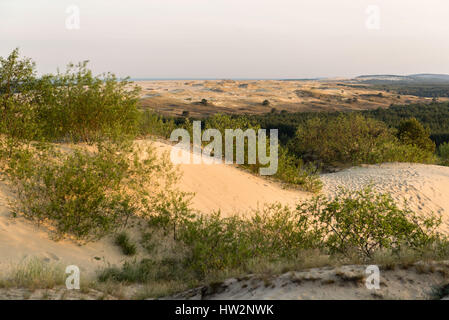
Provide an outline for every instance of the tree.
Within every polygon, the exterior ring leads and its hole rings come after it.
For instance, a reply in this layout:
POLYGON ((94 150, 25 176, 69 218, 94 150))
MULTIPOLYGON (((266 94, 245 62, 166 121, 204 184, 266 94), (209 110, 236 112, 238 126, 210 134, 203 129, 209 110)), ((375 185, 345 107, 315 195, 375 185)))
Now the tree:
POLYGON ((32 86, 35 81, 35 64, 31 59, 27 58, 19 59, 19 49, 15 48, 7 58, 0 57, 0 94, 1 104, 4 111, 10 107, 10 101, 20 99, 24 101, 27 91, 31 90, 32 86))
POLYGON ((34 109, 31 106, 33 89, 36 81, 35 63, 30 58, 19 58, 19 49, 15 48, 7 58, 0 57, 0 132, 5 133, 14 138, 29 139, 35 136, 37 132, 34 109))
POLYGON ((435 152, 435 144, 430 138, 430 130, 422 125, 417 119, 413 117, 407 120, 403 120, 400 124, 398 130, 398 137, 402 143, 410 145, 414 145, 426 151, 435 152))

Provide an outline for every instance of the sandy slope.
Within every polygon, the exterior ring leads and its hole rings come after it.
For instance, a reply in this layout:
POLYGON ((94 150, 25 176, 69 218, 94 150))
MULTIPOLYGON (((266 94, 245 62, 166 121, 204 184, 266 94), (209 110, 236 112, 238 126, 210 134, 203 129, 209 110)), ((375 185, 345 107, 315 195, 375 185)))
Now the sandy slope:
POLYGON ((433 213, 442 217, 443 223, 443 231, 449 232, 449 167, 419 164, 401 163, 387 163, 389 164, 373 165, 359 167, 355 167, 335 173, 320 176, 324 184, 323 193, 330 195, 335 195, 340 186, 352 190, 358 190, 368 185, 372 185, 375 190, 385 193, 390 193, 394 199, 401 203, 406 200, 410 208, 425 215, 433 213))
MULTIPOLYGON (((124 257, 110 238, 80 246, 70 241, 62 241, 56 242, 50 239, 49 235, 43 227, 39 228, 32 223, 22 218, 12 218, 8 204, 8 199, 12 199, 13 195, 5 181, 0 181, 0 271, 13 264, 18 263, 28 257, 38 257, 50 262, 60 263, 64 265, 74 264, 80 267, 82 271, 92 274, 95 270, 108 264, 120 265, 124 257)), ((193 203, 193 207, 204 212, 221 209, 224 215, 246 211, 268 202, 279 201, 283 203, 292 205, 308 194, 298 191, 284 190, 278 185, 252 175, 234 167, 223 165, 181 165, 183 176, 180 186, 183 190, 196 193, 193 203)), ((156 143, 157 150, 161 153, 169 150, 170 146, 163 143, 156 143)))
POLYGON ((249 300, 253 299, 310 300, 325 299, 336 300, 342 300, 401 299, 432 299, 437 288, 447 284, 449 266, 448 262, 426 264, 420 263, 398 267, 392 270, 380 270, 379 279, 379 289, 365 286, 368 279, 366 271, 367 266, 357 265, 350 265, 333 268, 316 268, 302 271, 290 272, 277 276, 264 276, 250 275, 240 278, 231 278, 219 284, 197 288, 171 296, 167 299, 213 300, 217 299, 232 300, 244 299, 249 300))
MULTIPOLYGON (((220 209, 223 214, 227 215, 235 213, 244 213, 266 203, 280 202, 292 206, 296 204, 299 200, 307 198, 310 194, 296 190, 283 189, 279 184, 263 179, 236 167, 223 164, 181 164, 180 167, 183 173, 180 184, 182 190, 195 193, 195 197, 193 201, 193 207, 203 212, 209 212, 220 209)), ((171 150, 170 146, 161 142, 156 142, 155 146, 159 152, 167 152, 171 150)))
POLYGON ((90 275, 98 268, 104 266, 106 261, 110 263, 117 264, 124 258, 120 252, 117 247, 112 245, 111 241, 107 239, 81 246, 69 241, 53 241, 44 228, 38 228, 37 226, 21 217, 16 218, 12 218, 8 205, 8 201, 12 196, 6 183, 0 181, 0 271, 3 271, 27 258, 36 257, 43 259, 45 261, 66 265, 74 264, 78 266, 82 272, 86 272, 90 275))
MULTIPOLYGON (((47 261, 60 263, 64 265, 75 264, 87 273, 93 272, 99 267, 109 264, 120 264, 125 258, 109 238, 82 246, 68 241, 56 242, 50 239, 48 234, 44 228, 39 228, 22 218, 11 218, 8 202, 13 197, 5 181, 0 181, 0 271, 12 263, 16 263, 27 257, 36 256, 47 261)), ((371 182, 377 190, 390 193, 397 199, 406 198, 414 209, 425 214, 432 211, 443 216, 446 231, 449 221, 449 167, 415 164, 385 164, 377 166, 367 166, 352 168, 336 173, 323 175, 324 188, 323 193, 333 196, 340 185, 353 189, 359 189, 371 182)), ((180 165, 183 175, 180 186, 183 190, 196 192, 196 196, 193 203, 194 208, 206 212, 219 209, 226 215, 251 209, 263 204, 277 201, 291 205, 302 199, 309 198, 310 194, 298 191, 282 189, 280 185, 252 175, 237 168, 223 164, 215 165, 193 165, 180 165)), ((250 290, 246 287, 230 287, 233 291, 226 296, 216 296, 224 298, 248 298, 252 297, 267 298, 283 298, 287 299, 306 298, 330 298, 347 297, 342 290, 330 290, 323 284, 317 287, 302 287, 286 282, 284 278, 274 279, 276 285, 269 290, 259 291, 250 290)), ((169 144, 158 142, 154 144, 160 153, 170 150, 169 144)), ((423 297, 424 293, 418 292, 410 297, 423 297)), ((365 292, 361 297, 366 298, 365 292)))

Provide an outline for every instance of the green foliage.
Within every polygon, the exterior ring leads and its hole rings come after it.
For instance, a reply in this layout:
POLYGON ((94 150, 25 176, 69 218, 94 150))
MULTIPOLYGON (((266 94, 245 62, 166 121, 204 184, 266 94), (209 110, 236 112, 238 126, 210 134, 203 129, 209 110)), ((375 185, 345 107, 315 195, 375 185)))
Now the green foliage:
MULTIPOLYGON (((286 147, 279 146, 278 155, 278 169, 276 173, 273 177, 287 183, 300 186, 304 191, 318 192, 321 188, 321 184, 315 168, 311 165, 304 165, 302 160, 292 155, 286 147)), ((205 129, 216 129, 220 131, 222 135, 222 145, 225 146, 225 129, 240 129, 244 131, 251 129, 257 133, 260 127, 256 122, 244 116, 232 117, 228 115, 217 114, 210 117, 205 120, 205 129)), ((257 160, 255 164, 248 164, 248 140, 246 137, 244 147, 245 153, 244 164, 241 166, 248 169, 254 173, 258 173, 262 166, 257 160)), ((267 138, 267 152, 270 152, 270 146, 267 138)), ((236 154, 236 144, 234 144, 234 162, 236 154)), ((258 147, 257 145, 256 152, 258 147)))
POLYGON ((149 259, 143 259, 140 261, 129 261, 124 263, 122 268, 110 267, 101 271, 98 278, 100 282, 113 281, 131 283, 142 283, 168 281, 177 281, 182 280, 186 282, 191 281, 191 274, 185 270, 182 262, 177 259, 164 259, 160 261, 149 259))
POLYGON ((308 162, 317 163, 325 168, 330 167, 349 165, 357 165, 363 163, 377 163, 395 161, 412 161, 419 160, 423 161, 432 159, 432 151, 421 149, 421 143, 415 148, 407 145, 407 149, 403 148, 400 141, 396 138, 393 131, 382 122, 356 114, 341 114, 336 117, 324 118, 317 117, 306 121, 304 125, 299 126, 295 138, 290 144, 290 148, 301 158, 308 162))
POLYGON ((163 214, 174 213, 180 207, 186 205, 185 195, 174 187, 178 177, 177 172, 167 160, 167 154, 162 160, 156 157, 152 148, 140 149, 128 143, 100 143, 96 148, 75 147, 68 150, 60 150, 47 145, 22 145, 14 149, 9 161, 3 164, 16 188, 18 196, 15 206, 15 211, 38 223, 48 223, 54 228, 56 237, 62 238, 68 235, 80 240, 90 240, 99 238, 127 225, 129 218, 133 216, 148 216, 157 212, 163 214))
POLYGON ((368 187, 360 191, 354 192, 343 191, 330 201, 322 197, 316 197, 311 201, 300 204, 297 209, 301 215, 309 215, 312 228, 320 235, 322 243, 331 253, 347 253, 354 250, 363 257, 371 257, 375 251, 390 249, 398 251, 404 247, 416 249, 423 248, 437 241, 443 237, 435 230, 441 225, 441 220, 433 216, 426 218, 420 216, 408 209, 400 209, 389 194, 381 194, 373 192, 372 188, 368 187))
POLYGON ((322 189, 322 183, 319 178, 317 170, 315 166, 309 163, 304 165, 303 161, 292 154, 284 147, 280 146, 278 156, 278 169, 274 177, 286 183, 299 186, 302 190, 315 193, 322 189))
POLYGON ((418 252, 424 252, 433 246, 447 246, 447 239, 435 230, 441 225, 441 220, 434 217, 421 217, 407 208, 400 209, 389 195, 375 192, 370 188, 355 192, 342 191, 335 198, 329 199, 319 196, 301 203, 293 210, 279 204, 267 205, 251 214, 246 218, 239 216, 222 217, 219 212, 209 215, 193 215, 179 224, 176 241, 182 245, 185 258, 179 262, 185 270, 189 270, 201 278, 215 271, 246 270, 252 261, 295 261, 306 250, 318 250, 336 257, 343 255, 352 256, 356 255, 363 260, 370 261, 375 253, 387 250, 397 253, 403 250, 414 250, 418 252))
POLYGON ((19 49, 15 48, 12 52, 6 59, 1 57, 0 58, 0 92, 2 107, 5 109, 4 103, 12 101, 17 102, 22 102, 27 100, 27 94, 31 91, 35 80, 35 63, 28 58, 19 59, 19 49), (20 96, 16 94, 21 93, 20 96))
POLYGON ((401 121, 398 130, 398 136, 400 140, 403 144, 410 145, 414 145, 425 151, 433 153, 435 150, 435 144, 430 138, 430 130, 424 127, 416 118, 409 118, 411 119, 401 121))
POLYGON ((87 67, 87 61, 76 65, 69 64, 66 73, 48 74, 36 79, 35 63, 27 58, 20 58, 17 48, 5 59, 0 57, 0 132, 18 140, 33 140, 91 142, 108 137, 122 137, 126 135, 136 135, 138 128, 139 112, 137 106, 139 95, 139 88, 131 86, 130 82, 126 79, 119 81, 114 75, 109 73, 94 77, 87 67))
POLYGON ((180 229, 179 239, 186 246, 189 253, 186 262, 187 266, 198 274, 203 275, 214 270, 223 270, 246 267, 251 259, 260 258, 273 260, 284 257, 295 257, 301 249, 311 246, 315 242, 312 236, 307 230, 307 220, 303 217, 299 217, 287 207, 283 207, 279 204, 264 207, 261 211, 256 211, 250 220, 236 216, 222 217, 219 212, 209 215, 200 215, 190 220, 186 220, 180 229))
POLYGON ((37 115, 35 106, 30 102, 34 93, 35 79, 35 64, 28 58, 19 58, 19 49, 15 49, 6 59, 1 57, 0 58, 0 134, 2 133, 18 139, 31 139, 37 136, 39 129, 35 120, 37 115))
POLYGON ((447 142, 440 145, 438 150, 440 158, 441 158, 442 164, 447 165, 449 165, 449 142, 447 142))
POLYGON ((130 198, 121 193, 120 185, 128 172, 128 164, 124 161, 123 154, 116 156, 115 151, 105 147, 96 154, 92 154, 87 151, 76 150, 72 153, 65 153, 55 150, 43 150, 36 152, 32 149, 21 150, 14 154, 10 162, 10 175, 16 184, 18 192, 18 202, 15 209, 26 217, 38 223, 50 222, 56 229, 58 237, 64 237, 67 233, 79 239, 88 239, 102 236, 112 231, 117 227, 125 225, 127 220, 135 211, 130 202, 130 198))
POLYGON ((33 99, 37 106, 38 120, 46 137, 53 139, 90 142, 98 140, 105 136, 119 136, 136 134, 139 117, 137 106, 139 91, 139 87, 131 87, 131 83, 126 79, 119 81, 114 75, 109 73, 94 77, 92 73, 87 67, 87 61, 75 65, 69 64, 65 73, 59 73, 55 75, 48 75, 41 78, 38 83, 38 92, 33 99))
POLYGON ((147 110, 149 109, 143 111, 140 117, 140 134, 145 136, 149 135, 162 137, 165 138, 169 138, 173 130, 176 129, 176 126, 173 119, 165 118, 151 110, 147 110))
POLYGON ((136 244, 132 242, 129 236, 126 232, 121 232, 116 236, 115 241, 116 245, 120 247, 125 255, 131 256, 136 254, 137 250, 137 248, 136 244))

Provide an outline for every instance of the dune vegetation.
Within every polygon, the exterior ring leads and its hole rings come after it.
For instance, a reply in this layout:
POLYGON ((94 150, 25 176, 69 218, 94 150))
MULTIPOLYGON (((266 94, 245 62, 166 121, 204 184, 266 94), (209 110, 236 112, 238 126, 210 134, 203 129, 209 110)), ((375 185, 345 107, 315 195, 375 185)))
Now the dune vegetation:
MULTIPOLYGON (((292 208, 273 203, 257 210, 249 217, 224 217, 218 212, 197 212, 190 207, 192 194, 178 190, 179 173, 167 158, 158 156, 152 147, 144 147, 135 143, 135 139, 150 136, 167 138, 172 129, 180 127, 190 130, 191 121, 166 118, 139 108, 138 89, 126 80, 121 81, 111 74, 94 76, 85 63, 69 65, 65 73, 37 77, 34 63, 15 51, 8 57, 0 59, 0 166, 2 174, 11 181, 17 196, 13 204, 14 214, 51 227, 56 239, 69 238, 85 242, 116 234, 116 242, 127 256, 138 254, 145 257, 126 262, 121 268, 108 268, 99 273, 99 282, 143 283, 156 288, 148 295, 157 296, 233 275, 338 263, 379 261, 379 256, 400 260, 405 253, 417 260, 424 258, 445 259, 449 253, 447 237, 437 231, 442 221, 435 217, 421 217, 404 206, 399 206, 387 195, 378 193, 369 188, 358 192, 343 192, 331 200, 318 195, 292 208), (134 244, 123 230, 135 225, 139 244, 134 244)), ((318 192, 320 188, 319 171, 366 163, 377 163, 393 161, 432 163, 438 162, 434 144, 429 137, 430 133, 416 119, 406 120, 397 131, 380 121, 361 115, 341 114, 336 117, 312 118, 298 126, 293 137, 281 145, 278 173, 273 178, 305 190, 318 192)), ((261 128, 261 122, 242 116, 215 115, 204 120, 203 129, 261 128)), ((447 145, 441 145, 437 154, 447 162, 447 145)), ((243 166, 255 174, 258 164, 243 166)))

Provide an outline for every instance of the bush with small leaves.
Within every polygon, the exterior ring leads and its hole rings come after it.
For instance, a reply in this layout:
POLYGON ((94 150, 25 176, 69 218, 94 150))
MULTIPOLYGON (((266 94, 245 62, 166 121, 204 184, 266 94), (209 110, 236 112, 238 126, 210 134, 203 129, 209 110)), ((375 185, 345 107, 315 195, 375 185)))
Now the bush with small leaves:
POLYGON ((447 142, 440 145, 438 151, 441 161, 443 165, 449 165, 449 142, 447 142))
POLYGON ((414 145, 426 151, 433 153, 435 150, 435 144, 430 138, 430 129, 426 128, 415 118, 409 118, 411 119, 401 121, 398 130, 398 136, 401 142, 407 145, 414 145))
POLYGON ((104 142, 91 149, 79 146, 65 150, 44 144, 23 145, 14 149, 11 157, 3 166, 14 184, 18 197, 14 204, 15 212, 39 224, 47 223, 54 227, 56 239, 71 236, 79 240, 90 240, 97 239, 126 226, 130 218, 134 216, 146 217, 156 214, 167 215, 176 213, 178 209, 188 204, 185 194, 174 187, 179 176, 177 171, 167 159, 168 155, 161 158, 155 156, 152 146, 140 148, 128 142, 104 142))
POLYGON ((381 194, 373 191, 370 186, 360 191, 351 192, 342 189, 334 199, 328 200, 321 196, 300 204, 297 209, 301 216, 309 216, 311 228, 321 235, 322 246, 332 253, 347 253, 356 251, 361 257, 369 258, 378 250, 389 249, 398 251, 403 248, 409 248, 418 250, 438 241, 446 239, 436 230, 441 224, 441 219, 434 216, 423 217, 406 208, 401 210, 389 194, 381 194))

